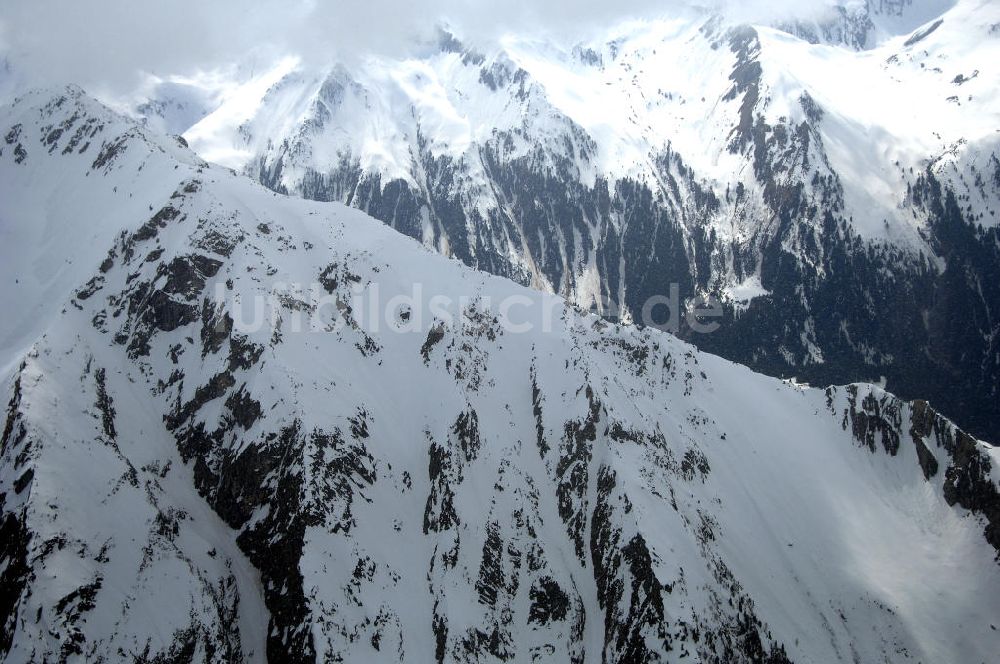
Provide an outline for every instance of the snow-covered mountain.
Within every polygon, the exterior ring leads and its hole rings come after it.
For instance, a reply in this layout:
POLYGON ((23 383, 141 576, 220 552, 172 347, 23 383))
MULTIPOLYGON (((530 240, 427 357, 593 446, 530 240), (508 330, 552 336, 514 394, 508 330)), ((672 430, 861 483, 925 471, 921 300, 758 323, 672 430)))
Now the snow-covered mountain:
POLYGON ((1000 650, 1000 479, 998 450, 963 433, 922 401, 905 402, 870 384, 816 390, 754 373, 658 331, 611 324, 564 301, 448 260, 355 209, 280 196, 107 109, 77 89, 28 95, 0 112, 0 221, 17 243, 2 242, 5 310, 25 323, 2 328, 7 407, 0 451, 0 652, 6 662, 67 661, 202 662, 264 661, 867 662, 990 662, 1000 650))
POLYGON ((832 2, 826 5, 811 5, 805 2, 802 14, 797 16, 778 17, 773 25, 812 44, 841 45, 860 50, 871 49, 895 37, 919 34, 919 29, 930 25, 958 3, 954 0, 855 0, 846 2, 832 2))
POLYGON ((822 384, 874 380, 909 398, 925 398, 978 435, 1000 441, 1000 320, 1000 254, 997 225, 1000 212, 1000 4, 982 0, 875 0, 833 6, 824 14, 753 26, 699 10, 677 11, 675 18, 619 25, 601 40, 564 48, 551 41, 513 37, 491 46, 463 42, 447 32, 421 54, 403 59, 380 57, 319 71, 287 61, 247 85, 184 134, 201 156, 248 173, 272 189, 315 200, 345 202, 465 264, 556 294, 612 319, 641 323, 643 305, 676 285, 682 302, 713 295, 726 303, 721 330, 711 335, 680 333, 701 348, 767 373, 822 384))

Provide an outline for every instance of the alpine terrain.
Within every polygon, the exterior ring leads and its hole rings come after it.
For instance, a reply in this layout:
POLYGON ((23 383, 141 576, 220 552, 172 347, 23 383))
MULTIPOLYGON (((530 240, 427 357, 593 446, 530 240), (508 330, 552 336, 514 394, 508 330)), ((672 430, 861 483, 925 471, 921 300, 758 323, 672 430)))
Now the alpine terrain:
POLYGON ((182 133, 201 156, 248 174, 273 190, 319 201, 342 201, 473 267, 552 293, 614 321, 651 323, 642 311, 651 298, 672 293, 689 310, 704 296, 722 301, 719 332, 699 335, 683 327, 677 333, 703 349, 769 374, 820 384, 873 381, 910 398, 925 398, 978 436, 1000 442, 1000 238, 1000 4, 990 0, 867 0, 764 25, 745 25, 730 15, 678 8, 673 19, 627 23, 594 40, 572 46, 515 36, 482 46, 442 31, 439 41, 406 58, 372 57, 327 69, 288 60, 241 86, 217 105, 192 112, 183 95, 166 83, 140 110, 152 123, 182 133))
POLYGON ((110 104, 75 85, 29 87, 18 59, 0 61, 0 224, 0 661, 146 664, 376 662, 425 663, 994 664, 1000 651, 1000 449, 986 441, 1000 439, 1000 237, 1000 6, 981 0, 873 0, 747 25, 734 13, 675 8, 674 18, 618 25, 598 40, 573 46, 524 36, 483 43, 445 31, 408 58, 371 55, 329 68, 290 58, 268 70, 241 67, 220 94, 168 79, 139 105, 110 104), (687 311, 672 334, 647 309, 672 297, 687 311), (711 298, 723 302, 721 318, 704 313, 711 298))
POLYGON ((3 267, 12 310, 31 314, 20 324, 5 323, 6 402, 0 464, 0 652, 6 661, 201 662, 427 661, 706 662, 990 662, 999 650, 1000 452, 962 432, 923 401, 906 402, 866 383, 817 390, 759 375, 656 330, 614 325, 563 300, 466 268, 344 205, 288 199, 197 157, 177 139, 157 136, 71 88, 26 95, 0 113, 0 211, 6 232, 3 267), (413 298, 414 282, 435 298, 413 298))

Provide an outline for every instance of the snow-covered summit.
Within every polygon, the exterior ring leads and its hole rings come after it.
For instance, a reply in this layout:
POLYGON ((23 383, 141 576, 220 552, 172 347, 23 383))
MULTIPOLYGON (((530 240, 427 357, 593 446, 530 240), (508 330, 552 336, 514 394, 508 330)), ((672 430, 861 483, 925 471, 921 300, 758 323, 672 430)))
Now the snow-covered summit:
POLYGON ((0 270, 5 304, 15 314, 0 319, 0 367, 8 371, 52 321, 52 317, 76 287, 86 279, 105 254, 110 243, 129 221, 148 211, 153 203, 173 190, 171 179, 178 173, 191 173, 207 165, 176 138, 145 130, 133 121, 112 112, 75 86, 56 92, 38 89, 22 96, 7 111, 0 150, 20 167, 9 171, 0 182, 0 198, 4 203, 0 218, 0 270), (36 190, 39 182, 69 180, 86 176, 89 186, 68 188, 57 195, 40 195, 36 190), (40 158, 41 154, 61 157, 57 159, 40 158))

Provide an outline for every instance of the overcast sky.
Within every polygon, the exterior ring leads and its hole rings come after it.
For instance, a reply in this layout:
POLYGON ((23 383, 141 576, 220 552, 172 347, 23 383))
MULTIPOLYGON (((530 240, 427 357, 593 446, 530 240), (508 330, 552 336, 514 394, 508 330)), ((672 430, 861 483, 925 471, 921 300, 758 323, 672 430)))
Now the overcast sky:
MULTIPOLYGON (((594 29, 631 18, 647 18, 676 11, 683 0, 452 0, 345 0, 329 2, 305 0, 0 0, 0 54, 6 53, 13 68, 36 84, 78 83, 91 90, 118 93, 135 88, 146 72, 162 76, 208 71, 255 57, 264 59, 284 55, 326 60, 344 59, 371 52, 402 54, 444 21, 466 35, 483 41, 507 32, 553 32, 586 40, 594 29)), ((765 20, 770 14, 802 10, 804 4, 826 4, 835 0, 702 0, 701 5, 727 5, 729 11, 738 11, 744 20, 765 20)))

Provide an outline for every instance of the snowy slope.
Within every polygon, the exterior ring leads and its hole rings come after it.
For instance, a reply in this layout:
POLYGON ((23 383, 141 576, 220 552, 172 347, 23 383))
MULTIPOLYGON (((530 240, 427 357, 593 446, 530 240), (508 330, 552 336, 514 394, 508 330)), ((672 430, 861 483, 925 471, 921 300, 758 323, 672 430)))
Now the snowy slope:
POLYGON ((451 262, 354 209, 283 197, 141 130, 69 88, 51 99, 38 93, 0 112, 0 130, 20 126, 16 140, 0 147, 0 181, 22 178, 0 201, 0 214, 16 229, 40 200, 77 200, 77 213, 52 217, 59 229, 107 218, 107 244, 65 300, 46 302, 44 329, 4 387, 9 401, 0 460, 2 651, 10 663, 61 658, 77 661, 426 661, 717 662, 990 661, 999 648, 1000 500, 995 449, 961 432, 923 402, 906 403, 869 384, 817 390, 761 376, 659 332, 619 326, 577 311, 563 300, 451 262), (65 151, 78 129, 99 127, 89 148, 65 151), (157 174, 155 187, 143 181, 137 166, 157 174), (117 144, 102 164, 91 160, 117 144), (129 194, 147 209, 128 208, 129 194))
MULTIPOLYGON (((5 302, 16 315, 5 316, 0 323, 0 366, 7 372, 50 323, 73 289, 86 280, 117 234, 139 215, 149 212, 153 203, 171 192, 174 173, 191 173, 205 163, 173 139, 140 132, 130 120, 107 114, 103 106, 78 93, 52 108, 41 110, 28 100, 18 106, 25 114, 11 118, 4 130, 2 148, 19 167, 0 180, 0 200, 5 201, 0 217, 0 279, 4 285, 5 302), (33 189, 37 180, 71 180, 94 171, 93 184, 86 188, 70 188, 57 197, 38 198, 33 189), (28 159, 28 150, 37 145, 35 150, 62 156, 57 160, 28 159), (34 129, 42 136, 26 136, 26 126, 34 129), (146 149, 126 150, 132 144, 144 145, 146 149), (169 155, 171 159, 154 159, 159 154, 169 155)), ((27 98, 41 100, 36 94, 27 98)))

